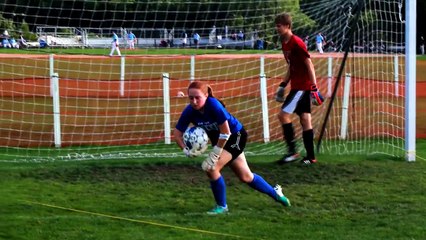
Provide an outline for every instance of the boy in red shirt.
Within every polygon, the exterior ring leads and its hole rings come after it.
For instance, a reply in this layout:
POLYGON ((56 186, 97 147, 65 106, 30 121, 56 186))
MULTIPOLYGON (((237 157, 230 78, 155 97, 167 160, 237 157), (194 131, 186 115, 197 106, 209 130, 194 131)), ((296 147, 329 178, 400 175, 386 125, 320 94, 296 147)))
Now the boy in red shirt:
POLYGON ((307 164, 316 163, 313 140, 314 134, 311 118, 311 102, 315 105, 321 105, 324 99, 318 91, 316 84, 316 77, 314 67, 309 54, 303 40, 292 33, 292 21, 291 16, 287 13, 282 13, 275 18, 276 31, 281 38, 282 44, 282 49, 288 68, 283 80, 280 84, 275 96, 276 101, 283 102, 282 108, 278 115, 278 117, 282 125, 284 137, 287 143, 288 151, 277 163, 285 163, 294 161, 299 158, 299 154, 297 153, 294 138, 294 133, 291 116, 294 112, 299 116, 303 131, 303 140, 307 155, 303 158, 302 163, 307 164), (284 101, 284 89, 291 80, 291 89, 284 101))

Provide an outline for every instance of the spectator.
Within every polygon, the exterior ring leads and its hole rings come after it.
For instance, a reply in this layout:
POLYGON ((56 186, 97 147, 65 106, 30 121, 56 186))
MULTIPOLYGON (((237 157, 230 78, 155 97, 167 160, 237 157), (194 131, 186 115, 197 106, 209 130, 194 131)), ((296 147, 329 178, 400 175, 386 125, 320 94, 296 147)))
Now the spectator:
POLYGON ((263 44, 264 46, 264 41, 261 39, 257 39, 256 42, 256 49, 261 50, 265 49, 264 48, 263 44))
POLYGON ((4 38, 2 41, 3 48, 11 48, 11 44, 9 42, 7 38, 4 38))
POLYGON ((209 43, 217 43, 217 32, 216 27, 217 26, 213 25, 212 29, 209 35, 209 43))
POLYGON ((316 43, 317 49, 321 55, 323 52, 323 46, 324 38, 321 33, 318 33, 316 36, 316 43))
POLYGON ((243 41, 244 39, 244 33, 241 31, 239 31, 238 36, 237 34, 238 40, 243 41))
POLYGON ((420 51, 421 55, 424 55, 425 53, 425 42, 423 36, 421 36, 420 39, 420 51))
POLYGON ((182 39, 182 47, 185 48, 187 44, 188 38, 188 36, 186 32, 183 32, 182 39))
POLYGON ((22 34, 21 33, 20 38, 18 42, 21 48, 28 48, 28 44, 26 40, 24 38, 22 34))
POLYGON ((168 47, 169 45, 169 43, 165 40, 161 40, 159 46, 160 47, 168 47))
POLYGON ((309 36, 307 36, 304 38, 304 43, 305 43, 307 50, 308 48, 309 40, 309 36))
POLYGON ((127 42, 130 50, 134 50, 135 48, 135 44, 137 40, 136 36, 135 35, 131 30, 127 35, 127 42))
POLYGON ((121 56, 121 53, 119 49, 119 39, 116 33, 115 32, 111 32, 113 33, 111 45, 111 51, 109 55, 110 57, 113 56, 114 52, 117 51, 118 56, 121 56))
POLYGON ((174 28, 172 28, 169 32, 168 36, 168 40, 167 41, 169 45, 169 47, 174 47, 174 28))
POLYGON ((9 39, 9 42, 11 46, 11 48, 15 48, 19 49, 19 46, 15 39, 13 37, 9 39))
POLYGON ((196 48, 198 48, 200 39, 200 35, 198 33, 194 33, 193 38, 194 44, 196 48))
POLYGON ((237 41, 237 35, 234 31, 231 35, 231 39, 235 41, 236 39, 237 41))
POLYGON ((382 53, 386 52, 386 47, 383 40, 384 39, 380 39, 380 41, 378 47, 379 52, 382 53))

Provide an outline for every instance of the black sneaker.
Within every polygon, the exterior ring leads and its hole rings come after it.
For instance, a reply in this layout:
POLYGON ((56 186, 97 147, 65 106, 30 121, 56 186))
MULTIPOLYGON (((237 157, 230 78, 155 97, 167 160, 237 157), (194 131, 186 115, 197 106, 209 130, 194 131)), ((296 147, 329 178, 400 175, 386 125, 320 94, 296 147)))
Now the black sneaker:
POLYGON ((301 161, 302 164, 305 165, 309 165, 317 163, 317 160, 315 159, 309 159, 308 157, 304 157, 301 161))
POLYGON ((295 161, 296 160, 299 158, 299 154, 297 153, 289 153, 285 155, 282 158, 277 161, 279 164, 283 164, 295 161))

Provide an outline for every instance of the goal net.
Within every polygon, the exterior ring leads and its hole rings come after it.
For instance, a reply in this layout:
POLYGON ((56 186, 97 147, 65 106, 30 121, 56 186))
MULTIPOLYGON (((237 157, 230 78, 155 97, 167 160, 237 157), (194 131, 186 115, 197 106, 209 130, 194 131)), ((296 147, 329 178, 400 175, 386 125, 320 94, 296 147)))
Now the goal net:
MULTIPOLYGON (((357 21, 353 24, 358 1, 322 1, 318 0, 282 1, 90 1, 58 1, 0 2, 0 25, 2 44, 0 63, 0 154, 3 161, 37 161, 103 159, 183 156, 175 144, 171 133, 178 118, 188 100, 185 96, 188 84, 194 80, 206 81, 213 87, 216 96, 225 102, 229 111, 244 124, 249 134, 248 155, 273 155, 286 153, 281 127, 276 116, 281 105, 273 100, 274 91, 284 75, 286 67, 275 30, 274 17, 284 11, 293 15, 293 33, 305 40, 315 66, 318 85, 324 96, 331 97, 343 60, 345 43, 352 38, 340 85, 336 90, 336 97, 326 125, 321 147, 322 152, 345 154, 363 154, 378 153, 400 157, 404 155, 404 92, 405 78, 404 59, 405 43, 404 36, 405 26, 402 0, 381 0, 367 1, 357 21), (113 33, 117 34, 121 56, 111 49, 113 33), (323 53, 317 51, 316 36, 320 33, 324 36, 323 53), (20 50, 9 49, 6 42, 17 41, 20 50)), ((316 139, 323 125, 329 102, 313 109, 313 120, 316 139)), ((300 125, 295 115, 294 125, 301 152, 302 146, 300 125)))

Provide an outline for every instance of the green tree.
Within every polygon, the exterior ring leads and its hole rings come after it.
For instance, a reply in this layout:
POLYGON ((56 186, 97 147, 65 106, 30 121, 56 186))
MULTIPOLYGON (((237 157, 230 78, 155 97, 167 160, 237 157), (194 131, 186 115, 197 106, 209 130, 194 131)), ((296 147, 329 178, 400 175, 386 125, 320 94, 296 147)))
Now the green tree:
POLYGON ((0 14, 0 29, 2 34, 4 30, 7 30, 9 33, 10 34, 14 32, 15 31, 15 27, 12 20, 11 19, 7 19, 3 17, 4 16, 0 14))

